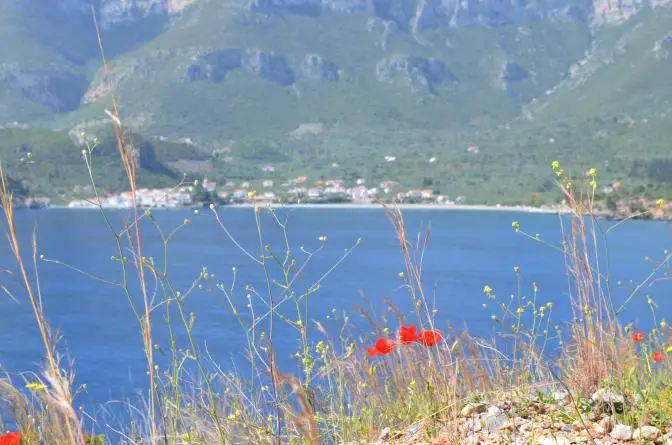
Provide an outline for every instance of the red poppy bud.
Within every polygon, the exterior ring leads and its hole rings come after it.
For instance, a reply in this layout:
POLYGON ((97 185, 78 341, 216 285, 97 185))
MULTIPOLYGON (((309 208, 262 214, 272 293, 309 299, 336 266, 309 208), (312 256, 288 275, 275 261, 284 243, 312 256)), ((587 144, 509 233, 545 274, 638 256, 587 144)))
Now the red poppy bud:
POLYGON ((652 357, 652 358, 655 363, 659 363, 660 362, 664 359, 664 355, 662 352, 658 351, 657 352, 653 352, 652 357))

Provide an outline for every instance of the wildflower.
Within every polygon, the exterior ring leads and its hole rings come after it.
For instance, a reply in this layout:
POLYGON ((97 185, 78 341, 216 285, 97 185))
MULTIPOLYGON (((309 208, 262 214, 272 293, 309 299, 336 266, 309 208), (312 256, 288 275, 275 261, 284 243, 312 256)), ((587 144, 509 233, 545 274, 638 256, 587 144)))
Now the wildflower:
POLYGON ((667 322, 664 320, 662 320, 659 324, 662 329, 663 327, 663 329, 667 327, 667 322))
POLYGON ((559 162, 556 160, 551 163, 551 166, 553 170, 557 170, 559 167, 559 162))
POLYGON ((22 434, 19 432, 11 432, 3 436, 0 436, 0 445, 19 445, 22 437, 22 434))
POLYGON ((418 341, 418 336, 416 332, 417 328, 415 325, 408 326, 410 327, 402 326, 400 328, 400 339, 402 344, 410 344, 418 341))
POLYGON ((597 170, 594 168, 590 168, 588 172, 588 174, 591 176, 589 177, 595 178, 597 175, 597 170))
POLYGON ((514 229, 515 232, 519 232, 520 230, 520 225, 518 221, 513 221, 511 224, 514 229))
POLYGON ((47 389, 47 387, 45 384, 41 383, 28 383, 27 385, 26 383, 26 388, 32 391, 43 391, 47 389))
POLYGON ((375 347, 376 350, 379 355, 385 355, 390 353, 394 351, 396 345, 394 341, 395 340, 387 339, 380 338, 376 340, 375 347))
POLYGON ((662 352, 658 351, 652 353, 652 358, 655 363, 659 363, 660 362, 664 359, 664 355, 662 352))
POLYGON ((417 342, 425 346, 434 346, 441 342, 443 338, 442 335, 442 331, 438 330, 423 330, 418 336, 417 342))
POLYGON ((672 346, 668 346, 665 351, 668 353, 672 353, 672 346))
POLYGON ((368 355, 372 358, 379 354, 378 353, 377 349, 373 346, 369 346, 367 349, 368 355))
POLYGON ((483 292, 488 296, 490 296, 492 292, 492 288, 488 285, 486 285, 485 287, 484 285, 483 292))
POLYGON ((253 191, 249 191, 247 195, 249 200, 252 200, 256 195, 256 191, 252 190, 253 191))
POLYGON ((632 334, 632 340, 637 343, 638 343, 642 342, 645 338, 645 333, 643 332, 636 332, 632 334))

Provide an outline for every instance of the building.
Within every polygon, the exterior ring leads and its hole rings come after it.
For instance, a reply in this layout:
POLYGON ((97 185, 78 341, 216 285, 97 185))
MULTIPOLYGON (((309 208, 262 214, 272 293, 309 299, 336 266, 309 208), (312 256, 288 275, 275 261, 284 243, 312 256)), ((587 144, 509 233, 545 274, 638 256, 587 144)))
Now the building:
POLYGON ((395 181, 385 180, 387 181, 384 181, 379 184, 381 189, 382 189, 385 194, 389 193, 398 188, 399 188, 399 184, 395 181))
POLYGON ((358 202, 370 202, 369 192, 367 188, 363 186, 359 186, 352 189, 351 190, 351 196, 353 201, 358 202))
POLYGON ((235 190, 234 190, 231 196, 232 201, 237 202, 243 202, 247 200, 247 190, 243 189, 237 189, 235 190))
POLYGON ((206 178, 205 178, 202 183, 203 188, 207 191, 210 192, 214 192, 216 188, 216 182, 210 181, 206 178))

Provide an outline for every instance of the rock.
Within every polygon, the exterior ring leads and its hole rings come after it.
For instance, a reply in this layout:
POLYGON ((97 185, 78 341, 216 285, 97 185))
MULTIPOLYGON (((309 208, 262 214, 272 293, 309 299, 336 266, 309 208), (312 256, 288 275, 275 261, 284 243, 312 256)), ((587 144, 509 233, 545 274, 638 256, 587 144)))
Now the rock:
POLYGON ((659 439, 662 435, 661 430, 653 426, 645 425, 635 430, 632 435, 632 438, 636 440, 641 439, 651 441, 655 441, 659 439))
POLYGON ((486 412, 488 416, 496 416, 502 412, 502 410, 498 407, 493 405, 493 406, 488 407, 486 412))
POLYGON ((508 84, 511 83, 517 83, 522 81, 528 78, 529 74, 527 70, 518 64, 509 62, 504 67, 501 74, 502 80, 508 84))
POLYGON ((412 424, 407 428, 403 431, 403 435, 401 441, 405 443, 410 442, 414 440, 420 436, 422 432, 422 424, 419 422, 417 422, 412 424))
POLYGON ((613 418, 609 416, 607 416, 600 420, 598 424, 600 428, 602 428, 604 433, 609 433, 612 431, 614 424, 613 418))
POLYGON ((44 105, 54 112, 63 113, 72 111, 79 106, 90 84, 85 76, 64 70, 57 69, 33 70, 22 69, 17 63, 0 63, 0 84, 16 91, 29 100, 44 105))
POLYGON ((228 72, 238 69, 244 69, 268 81, 284 86, 292 85, 296 79, 296 75, 290 65, 288 60, 285 56, 261 51, 253 48, 244 49, 240 48, 226 48, 201 54, 194 63, 187 68, 186 77, 192 81, 209 80, 215 83, 223 82, 228 72))
POLYGON ((562 406, 566 405, 570 400, 569 394, 567 391, 561 390, 563 391, 556 391, 552 393, 552 396, 556 403, 562 406))
POLYGON ((507 415, 503 413, 499 413, 499 414, 487 416, 484 419, 485 427, 488 433, 494 433, 500 430, 502 426, 509 423, 509 419, 507 415))
POLYGON ((541 438, 537 441, 537 445, 571 445, 571 441, 565 437, 557 435, 559 436, 548 436, 541 438))
POLYGON ((427 92, 433 94, 437 94, 437 87, 444 83, 457 83, 457 77, 446 67, 445 63, 433 58, 421 58, 398 54, 383 58, 376 64, 376 75, 378 80, 382 82, 391 82, 395 80, 400 80, 414 91, 419 92, 427 92))
POLYGON ((597 409, 604 412, 622 412, 623 410, 625 401, 624 396, 608 389, 600 389, 592 395, 592 400, 597 409))
POLYGON ((338 68, 334 62, 325 59, 321 56, 317 54, 309 54, 304 57, 301 67, 301 76, 305 78, 334 82, 338 81, 340 77, 340 73, 338 68))
POLYGON ((626 425, 620 424, 614 424, 613 429, 609 435, 612 439, 621 440, 631 440, 633 435, 632 427, 626 425))
POLYGON ((469 403, 463 407, 460 413, 461 416, 466 417, 472 416, 474 414, 484 413, 488 407, 484 404, 469 403))
POLYGON ((391 436, 391 429, 388 427, 387 427, 383 429, 379 436, 379 441, 384 441, 388 440, 391 436))

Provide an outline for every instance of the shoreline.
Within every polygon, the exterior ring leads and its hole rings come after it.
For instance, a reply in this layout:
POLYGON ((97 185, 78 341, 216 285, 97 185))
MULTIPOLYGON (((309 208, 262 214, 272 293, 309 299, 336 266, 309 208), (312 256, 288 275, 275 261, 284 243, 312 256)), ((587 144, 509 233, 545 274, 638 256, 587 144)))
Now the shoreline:
MULTIPOLYGON (((569 212, 569 208, 561 207, 557 208, 545 207, 474 204, 458 204, 452 205, 430 204, 386 204, 391 209, 398 208, 402 210, 437 210, 460 211, 494 211, 528 213, 556 214, 569 212)), ((383 205, 375 203, 358 204, 352 203, 307 203, 303 204, 263 203, 258 204, 244 203, 238 204, 217 205, 217 208, 248 208, 261 207, 298 209, 296 208, 333 210, 342 209, 352 210, 350 209, 366 210, 383 209, 383 205)), ((65 205, 52 205, 47 208, 37 209, 23 209, 26 210, 101 210, 97 207, 69 207, 65 205)), ((187 206, 183 207, 142 207, 143 210, 168 210, 172 211, 185 210, 210 209, 206 207, 187 206)), ((104 207, 103 210, 131 210, 127 208, 104 207)))

